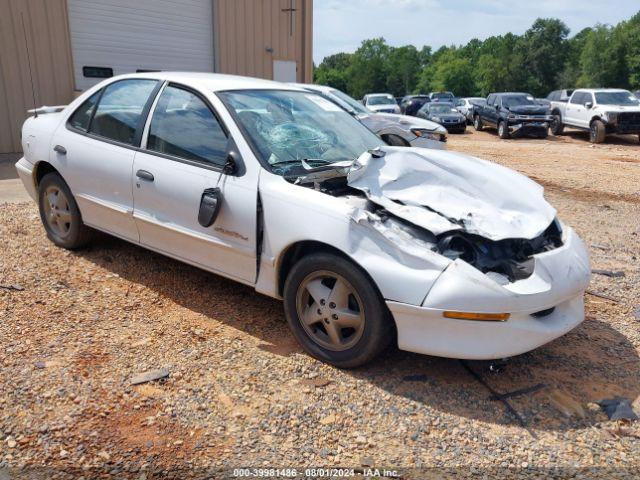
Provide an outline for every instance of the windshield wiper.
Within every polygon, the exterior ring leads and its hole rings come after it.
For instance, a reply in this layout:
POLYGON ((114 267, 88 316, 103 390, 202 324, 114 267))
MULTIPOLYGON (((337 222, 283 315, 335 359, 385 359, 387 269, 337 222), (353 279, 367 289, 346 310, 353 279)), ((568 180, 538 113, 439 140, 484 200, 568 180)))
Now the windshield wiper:
POLYGON ((322 159, 303 158, 299 159, 292 159, 279 161, 272 164, 271 163, 272 168, 274 166, 292 164, 300 164, 304 162, 308 162, 306 163, 313 162, 320 162, 324 164, 335 163, 332 161, 330 161, 326 159, 322 159))

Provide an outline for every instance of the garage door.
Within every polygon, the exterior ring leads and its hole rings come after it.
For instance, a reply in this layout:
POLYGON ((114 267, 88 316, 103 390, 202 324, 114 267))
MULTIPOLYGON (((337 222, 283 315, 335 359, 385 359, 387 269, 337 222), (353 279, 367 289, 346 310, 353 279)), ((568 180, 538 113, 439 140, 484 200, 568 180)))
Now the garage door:
POLYGON ((83 90, 102 80, 98 77, 148 70, 214 71, 213 48, 213 17, 212 0, 68 0, 71 40, 76 88, 83 90))

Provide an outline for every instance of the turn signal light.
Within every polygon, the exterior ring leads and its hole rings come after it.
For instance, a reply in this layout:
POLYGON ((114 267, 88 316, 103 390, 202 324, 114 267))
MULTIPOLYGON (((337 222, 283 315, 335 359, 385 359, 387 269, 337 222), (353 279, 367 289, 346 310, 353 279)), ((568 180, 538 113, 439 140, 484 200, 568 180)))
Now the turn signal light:
POLYGON ((508 320, 511 314, 507 313, 484 313, 464 312, 448 311, 444 311, 442 315, 446 318, 466 320, 485 321, 498 321, 503 322, 508 320))

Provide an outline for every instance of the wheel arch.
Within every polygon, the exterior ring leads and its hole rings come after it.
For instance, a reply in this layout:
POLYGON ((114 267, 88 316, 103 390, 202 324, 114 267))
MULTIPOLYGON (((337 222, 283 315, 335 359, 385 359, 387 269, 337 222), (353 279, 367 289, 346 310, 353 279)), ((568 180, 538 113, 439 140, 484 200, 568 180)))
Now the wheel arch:
POLYGON ((41 181, 44 176, 50 173, 56 173, 60 176, 60 173, 53 165, 48 162, 43 160, 38 162, 34 165, 33 178, 34 184, 37 189, 41 181))
POLYGON ((306 256, 315 253, 331 253, 349 262, 358 268, 369 280, 376 290, 380 298, 384 298, 381 293, 380 288, 370 274, 352 257, 343 251, 330 244, 315 240, 304 240, 293 243, 283 250, 279 256, 276 265, 278 295, 282 296, 286 279, 293 266, 300 260, 306 256))

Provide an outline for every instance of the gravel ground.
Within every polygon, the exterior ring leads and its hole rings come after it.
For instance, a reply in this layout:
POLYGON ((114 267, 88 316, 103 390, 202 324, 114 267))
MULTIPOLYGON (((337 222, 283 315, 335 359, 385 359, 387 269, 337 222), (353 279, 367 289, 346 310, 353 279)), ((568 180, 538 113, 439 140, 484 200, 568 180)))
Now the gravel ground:
POLYGON ((304 355, 288 332, 280 303, 259 295, 250 289, 107 236, 100 236, 89 249, 73 253, 56 248, 46 239, 33 204, 3 205, 0 211, 0 284, 21 289, 0 288, 0 467, 14 468, 13 474, 75 477, 157 478, 161 476, 231 478, 233 467, 385 467, 397 469, 402 478, 474 477, 479 475, 512 477, 637 477, 640 472, 640 422, 610 421, 594 402, 617 395, 631 400, 640 414, 640 221, 640 149, 637 138, 623 138, 592 148, 582 133, 555 138, 501 141, 491 132, 451 135, 450 147, 513 167, 542 183, 564 221, 574 227, 591 248, 593 267, 625 272, 623 277, 594 276, 590 289, 609 298, 587 295, 587 319, 581 326, 557 341, 495 367, 486 362, 468 362, 468 366, 495 391, 503 393, 538 385, 538 390, 508 399, 520 418, 513 415, 459 361, 392 351, 367 368, 342 372, 304 355), (132 387, 129 379, 138 372, 166 367, 169 378, 132 387))

